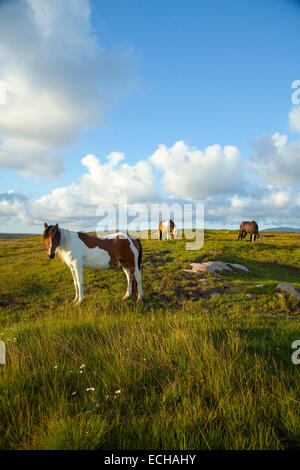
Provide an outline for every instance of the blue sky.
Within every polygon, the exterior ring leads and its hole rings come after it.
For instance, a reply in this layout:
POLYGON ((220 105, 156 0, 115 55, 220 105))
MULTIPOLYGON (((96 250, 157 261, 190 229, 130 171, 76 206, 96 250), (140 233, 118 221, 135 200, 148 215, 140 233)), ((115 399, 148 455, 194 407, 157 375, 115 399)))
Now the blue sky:
MULTIPOLYGON (((3 48, 0 67, 0 81, 19 74, 29 84, 30 100, 47 93, 55 101, 56 82, 59 96, 68 95, 68 81, 75 91, 71 102, 79 100, 73 113, 85 112, 87 90, 98 92, 98 76, 101 96, 89 102, 86 112, 101 110, 100 119, 78 118, 71 130, 67 128, 66 137, 58 135, 59 131, 48 118, 53 109, 49 97, 44 115, 32 116, 32 127, 41 120, 47 124, 47 137, 40 143, 38 131, 26 129, 26 133, 31 133, 29 150, 14 163, 15 152, 23 141, 22 118, 18 126, 1 116, 17 113, 19 108, 7 109, 11 103, 0 106, 0 154, 2 209, 0 231, 40 231, 39 224, 56 203, 52 190, 64 187, 69 201, 57 216, 62 223, 80 225, 84 213, 76 221, 73 213, 68 221, 67 209, 73 207, 84 212, 69 187, 75 184, 82 189, 81 177, 87 172, 80 159, 92 153, 104 164, 110 152, 122 152, 125 156, 121 162, 133 166, 140 161, 151 162, 149 172, 154 175, 153 190, 164 196, 171 195, 182 199, 191 197, 207 201, 207 224, 215 227, 234 226, 239 218, 258 218, 263 227, 275 224, 298 226, 298 184, 300 180, 298 110, 291 102, 292 82, 300 78, 300 43, 299 38, 300 2, 290 0, 233 0, 187 1, 177 0, 151 1, 141 0, 77 1, 63 9, 58 2, 48 2, 49 9, 39 11, 36 0, 12 0, 14 11, 9 11, 6 1, 1 8, 3 21, 16 28, 16 13, 23 11, 39 23, 36 36, 27 36, 31 49, 26 49, 21 36, 14 45, 7 29, 0 33, 3 48), (232 184, 232 192, 216 178, 220 191, 211 190, 213 182, 206 191, 176 191, 170 182, 175 170, 171 160, 164 164, 154 164, 150 157, 161 144, 170 150, 177 141, 184 141, 183 153, 193 148, 201 152, 213 145, 236 147, 242 158, 231 171, 243 181, 240 185, 232 184), (77 58, 79 75, 86 69, 86 51, 96 46, 106 54, 102 64, 91 66, 93 77, 87 73, 81 81, 55 60, 56 39, 66 35, 70 39, 66 45, 66 54, 77 58), (44 69, 40 69, 39 60, 38 34, 42 35, 44 48, 49 56, 49 70, 61 70, 50 85, 45 77, 48 63, 44 56, 44 69), (280 148, 272 137, 277 133, 288 136, 280 148), (14 47, 24 48, 21 68, 14 47), (47 211, 34 202, 47 196, 47 211), (46 162, 37 169, 32 166, 32 160, 46 162), (78 35, 81 39, 80 53, 74 39, 78 35), (37 60, 31 62, 29 51, 33 49, 37 60), (265 209, 256 210, 260 199, 265 209), (33 77, 40 77, 36 89, 33 77), (42 150, 37 156, 35 143, 42 150), (63 15, 71 19, 63 23, 63 15), (290 113, 294 109, 293 123, 290 113), (288 162, 282 167, 282 159, 288 162), (60 165, 65 171, 57 171, 60 165), (232 203, 234 196, 239 202, 232 203)), ((215 169, 208 160, 213 158, 208 151, 206 164, 194 167, 199 173, 199 189, 206 178, 212 178, 213 171, 221 174, 224 155, 220 154, 215 169)), ((90 215, 103 200, 102 195, 98 201, 87 196, 90 215)), ((150 201, 151 190, 147 189, 140 199, 150 201)), ((189 170, 181 187, 188 188, 189 170)), ((24 23, 20 27, 26 36, 29 26, 24 23)), ((25 99, 16 92, 15 101, 25 99)), ((230 166, 224 173, 224 179, 231 172, 230 166)), ((13 99, 14 89, 6 94, 13 99)), ((127 178, 124 168, 121 177, 127 178)))

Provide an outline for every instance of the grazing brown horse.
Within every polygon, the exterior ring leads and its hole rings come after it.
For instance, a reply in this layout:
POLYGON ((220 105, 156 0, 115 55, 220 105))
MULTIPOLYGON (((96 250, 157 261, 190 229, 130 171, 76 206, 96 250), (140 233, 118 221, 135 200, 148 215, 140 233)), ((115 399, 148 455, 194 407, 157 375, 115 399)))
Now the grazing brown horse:
POLYGON ((256 222, 254 221, 243 221, 240 226, 238 240, 243 240, 246 236, 248 232, 250 235, 250 241, 254 241, 259 239, 259 235, 258 226, 256 222))

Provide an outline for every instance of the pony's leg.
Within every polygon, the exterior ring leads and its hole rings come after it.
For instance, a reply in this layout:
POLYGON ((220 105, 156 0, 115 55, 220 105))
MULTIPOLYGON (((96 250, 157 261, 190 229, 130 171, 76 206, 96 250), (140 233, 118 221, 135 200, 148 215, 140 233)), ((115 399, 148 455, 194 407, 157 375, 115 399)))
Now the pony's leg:
POLYGON ((160 240, 162 240, 162 231, 160 230, 158 231, 159 239, 160 240))
POLYGON ((142 277, 141 272, 137 265, 136 265, 134 273, 135 278, 137 282, 138 288, 138 293, 137 302, 141 302, 142 300, 143 295, 142 284, 142 277))
POLYGON ((133 278, 133 274, 130 268, 128 267, 122 266, 124 272, 126 276, 128 285, 127 284, 127 289, 126 293, 122 299, 122 300, 126 300, 132 296, 132 288, 133 278))
POLYGON ((72 265, 70 265, 70 268, 72 275, 75 288, 75 298, 73 299, 73 303, 76 303, 77 302, 79 297, 78 292, 77 282, 76 275, 75 271, 72 265))
POLYGON ((77 282, 78 296, 78 300, 75 305, 77 306, 81 304, 84 298, 83 289, 83 268, 82 263, 77 261, 74 265, 74 269, 76 277, 77 282))

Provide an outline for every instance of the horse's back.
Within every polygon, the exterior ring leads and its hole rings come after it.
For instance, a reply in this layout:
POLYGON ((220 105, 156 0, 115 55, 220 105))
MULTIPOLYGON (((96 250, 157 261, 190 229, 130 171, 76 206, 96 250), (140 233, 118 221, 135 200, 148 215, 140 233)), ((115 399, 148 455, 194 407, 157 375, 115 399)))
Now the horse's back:
POLYGON ((257 233, 258 231, 258 224, 254 221, 243 221, 240 226, 240 230, 249 233, 257 233))
POLYGON ((173 230, 174 226, 174 222, 170 219, 169 220, 161 221, 160 224, 161 229, 165 232, 168 232, 173 230))

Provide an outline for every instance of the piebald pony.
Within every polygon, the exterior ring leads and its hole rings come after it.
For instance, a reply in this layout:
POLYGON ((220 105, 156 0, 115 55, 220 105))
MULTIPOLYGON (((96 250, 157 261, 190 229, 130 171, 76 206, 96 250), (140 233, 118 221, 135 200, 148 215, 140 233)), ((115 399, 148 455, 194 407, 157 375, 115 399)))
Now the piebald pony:
POLYGON ((178 234, 176 227, 173 221, 174 220, 169 219, 169 220, 159 222, 158 231, 158 236, 161 241, 163 237, 163 234, 166 234, 168 241, 170 238, 170 236, 173 236, 173 238, 177 238, 178 234))
POLYGON ((45 241, 48 251, 48 257, 52 260, 57 252, 65 263, 69 266, 72 274, 75 288, 75 297, 73 301, 76 305, 80 305, 84 299, 83 288, 83 268, 98 269, 103 269, 110 268, 118 262, 120 262, 127 278, 127 290, 123 300, 130 298, 137 284, 138 290, 138 295, 137 300, 141 301, 143 296, 141 271, 142 249, 140 241, 126 233, 119 232, 105 237, 92 237, 82 232, 75 232, 57 227, 58 224, 48 226, 45 222, 44 227, 44 232, 42 236, 45 241))

